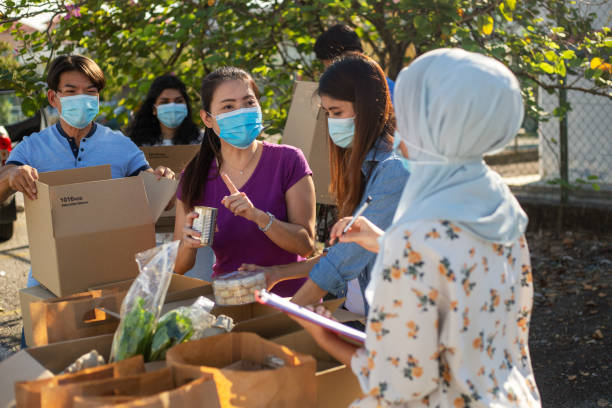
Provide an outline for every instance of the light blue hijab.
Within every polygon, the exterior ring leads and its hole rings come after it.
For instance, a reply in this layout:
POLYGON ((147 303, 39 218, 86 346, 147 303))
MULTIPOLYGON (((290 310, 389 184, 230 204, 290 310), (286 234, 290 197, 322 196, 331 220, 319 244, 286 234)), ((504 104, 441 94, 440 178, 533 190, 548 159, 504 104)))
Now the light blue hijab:
POLYGON ((402 194, 392 225, 380 239, 380 247, 370 282, 364 294, 371 305, 377 284, 382 279, 383 255, 392 249, 385 248, 388 233, 410 221, 443 219, 452 221, 486 241, 503 244, 511 244, 524 233, 527 223, 527 216, 500 176, 489 168, 483 161, 483 154, 502 149, 517 133, 523 120, 523 106, 518 81, 504 65, 494 59, 459 49, 439 49, 423 55, 401 71, 395 84, 394 105, 399 133, 394 136, 402 140, 408 147, 411 173, 402 194))
POLYGON ((411 175, 405 187, 393 223, 425 219, 443 219, 452 221, 483 239, 492 243, 511 244, 524 233, 527 223, 527 216, 500 176, 489 168, 483 161, 483 155, 501 149, 516 136, 522 122, 524 109, 518 81, 508 68, 492 58, 458 49, 439 49, 425 54, 401 71, 395 85, 394 103, 399 135, 408 148, 411 167, 411 175))

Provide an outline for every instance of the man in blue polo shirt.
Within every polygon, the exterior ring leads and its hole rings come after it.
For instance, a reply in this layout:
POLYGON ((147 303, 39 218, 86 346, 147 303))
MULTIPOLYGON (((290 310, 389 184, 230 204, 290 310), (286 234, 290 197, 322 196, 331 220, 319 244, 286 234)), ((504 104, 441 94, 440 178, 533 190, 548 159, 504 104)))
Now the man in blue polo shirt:
POLYGON ((36 183, 39 172, 53 171, 101 165, 110 165, 113 178, 137 175, 141 171, 153 172, 159 177, 174 178, 174 172, 164 167, 160 167, 153 171, 140 150, 131 140, 118 131, 114 131, 93 121, 98 112, 99 92, 105 87, 105 77, 99 66, 90 58, 75 56, 59 56, 51 63, 47 78, 49 88, 47 95, 49 103, 60 112, 60 120, 54 125, 23 139, 10 154, 6 164, 0 171, 0 200, 4 200, 16 191, 20 191, 31 199, 37 199, 36 183))
MULTIPOLYGON (((41 131, 24 138, 12 151, 5 166, 0 169, 0 201, 4 200, 14 193, 20 191, 32 200, 37 199, 36 181, 40 172, 55 171, 101 165, 110 165, 113 179, 136 175, 142 171, 153 172, 159 178, 175 178, 172 170, 161 166, 154 170, 150 168, 142 151, 128 138, 120 132, 112 130, 93 121, 98 112, 99 92, 105 87, 105 77, 99 66, 92 60, 82 56, 58 56, 50 65, 47 80, 49 88, 47 95, 49 103, 60 112, 60 119, 56 124, 41 131)), ((39 284, 33 278, 30 270, 27 287, 39 284)))

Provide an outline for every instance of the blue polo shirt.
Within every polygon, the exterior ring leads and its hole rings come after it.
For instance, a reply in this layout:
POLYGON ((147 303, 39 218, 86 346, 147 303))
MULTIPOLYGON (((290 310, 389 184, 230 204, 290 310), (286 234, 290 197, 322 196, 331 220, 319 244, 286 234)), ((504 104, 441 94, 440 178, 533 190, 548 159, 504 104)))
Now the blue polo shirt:
POLYGON ((93 123, 92 128, 86 137, 81 140, 80 147, 76 145, 75 140, 67 135, 61 127, 60 122, 56 124, 24 138, 12 151, 6 164, 28 165, 42 172, 54 171, 102 165, 110 165, 112 177, 117 178, 135 175, 150 167, 143 152, 127 137, 121 133, 99 124, 93 123))

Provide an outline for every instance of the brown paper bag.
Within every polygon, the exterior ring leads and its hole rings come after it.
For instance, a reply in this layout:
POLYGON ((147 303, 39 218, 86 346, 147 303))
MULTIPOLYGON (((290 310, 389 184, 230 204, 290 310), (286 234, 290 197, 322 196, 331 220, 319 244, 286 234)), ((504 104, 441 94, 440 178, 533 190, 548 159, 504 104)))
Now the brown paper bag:
POLYGON ((121 303, 127 292, 110 289, 106 290, 95 290, 76 294, 64 297, 30 303, 30 311, 32 326, 32 346, 39 346, 61 341, 113 333, 118 326, 119 320, 96 309, 96 307, 103 307, 110 310, 116 311, 120 310, 121 303))
POLYGON ((122 407, 190 407, 220 408, 215 386, 210 375, 199 373, 195 376, 189 375, 184 369, 173 367, 126 377, 93 381, 63 386, 52 389, 44 390, 42 397, 47 407, 53 408, 60 407, 88 408, 105 406, 122 407))
POLYGON ((213 375, 220 401, 223 407, 312 407, 316 405, 315 360, 310 356, 294 352, 287 348, 263 339, 253 333, 229 333, 181 344, 170 349, 165 356, 168 366, 185 368, 193 375, 204 373, 213 375), (278 357, 284 361, 285 367, 256 371, 242 371, 223 368, 239 360, 246 360, 261 364, 271 355, 278 357))
POLYGON ((17 406, 30 408, 41 407, 45 406, 42 397, 43 392, 63 385, 109 378, 114 378, 132 375, 144 372, 144 363, 142 355, 114 363, 87 369, 75 373, 58 375, 50 378, 32 381, 21 381, 15 383, 15 394, 17 406))

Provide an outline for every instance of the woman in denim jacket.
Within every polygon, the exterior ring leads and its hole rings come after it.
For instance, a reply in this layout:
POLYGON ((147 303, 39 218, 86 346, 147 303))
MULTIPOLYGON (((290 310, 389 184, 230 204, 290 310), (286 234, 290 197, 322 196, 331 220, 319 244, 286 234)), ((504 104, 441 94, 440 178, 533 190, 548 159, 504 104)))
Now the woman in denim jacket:
MULTIPOLYGON (((392 106, 384 73, 378 64, 370 58, 360 55, 351 55, 338 60, 329 66, 320 79, 318 91, 321 98, 321 104, 328 117, 331 174, 332 178, 330 190, 336 199, 340 217, 349 216, 357 211, 369 195, 373 198, 363 215, 385 230, 391 223, 403 188, 409 175, 392 148, 395 126, 392 106)), ((308 276, 308 280, 291 300, 301 305, 314 303, 329 292, 337 296, 346 296, 345 308, 363 316, 367 314, 367 305, 362 295, 368 283, 376 255, 353 243, 338 243, 330 248, 326 255, 314 257, 301 262, 264 268, 253 265, 242 265, 243 270, 265 270, 269 287, 288 279, 308 276)))

